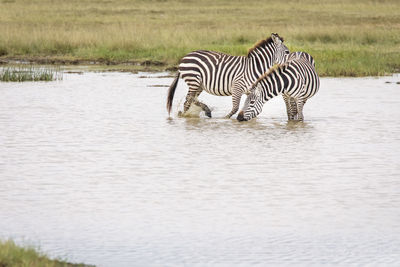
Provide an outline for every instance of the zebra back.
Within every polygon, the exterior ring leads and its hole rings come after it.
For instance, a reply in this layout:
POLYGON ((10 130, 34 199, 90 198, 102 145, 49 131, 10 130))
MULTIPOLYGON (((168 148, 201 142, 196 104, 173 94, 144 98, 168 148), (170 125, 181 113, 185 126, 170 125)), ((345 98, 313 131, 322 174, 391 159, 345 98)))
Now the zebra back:
POLYGON ((283 38, 277 34, 273 34, 268 39, 258 42, 254 47, 250 49, 247 56, 235 56, 213 51, 200 50, 192 52, 182 58, 179 68, 182 77, 189 86, 189 91, 196 91, 200 86, 209 93, 216 95, 231 95, 235 89, 234 85, 241 90, 247 89, 259 76, 270 68, 275 62, 282 63, 286 60, 289 51, 283 43, 283 38))

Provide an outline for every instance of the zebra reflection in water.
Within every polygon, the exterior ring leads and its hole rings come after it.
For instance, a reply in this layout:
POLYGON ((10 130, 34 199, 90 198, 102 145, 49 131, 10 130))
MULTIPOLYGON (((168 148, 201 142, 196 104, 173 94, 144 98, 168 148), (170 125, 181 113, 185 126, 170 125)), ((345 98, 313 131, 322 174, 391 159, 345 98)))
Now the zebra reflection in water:
POLYGON ((313 96, 318 91, 320 83, 318 74, 316 73, 314 60, 309 54, 302 52, 295 52, 290 54, 286 63, 271 69, 259 78, 252 87, 251 91, 246 100, 242 110, 236 118, 240 121, 247 121, 255 117, 261 113, 264 103, 277 95, 282 94, 286 105, 288 120, 297 120, 304 121, 303 111, 303 107, 307 100, 313 96))

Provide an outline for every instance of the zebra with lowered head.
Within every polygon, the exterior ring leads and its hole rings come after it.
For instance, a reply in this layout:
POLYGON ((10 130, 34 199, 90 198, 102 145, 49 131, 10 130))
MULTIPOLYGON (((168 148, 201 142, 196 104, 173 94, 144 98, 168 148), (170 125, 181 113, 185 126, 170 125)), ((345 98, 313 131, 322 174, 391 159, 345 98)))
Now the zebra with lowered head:
POLYGON ((184 80, 189 88, 184 105, 184 110, 183 115, 188 110, 192 103, 202 108, 207 116, 211 118, 211 111, 208 106, 198 100, 197 98, 203 90, 211 94, 219 96, 228 96, 232 95, 232 110, 225 118, 229 118, 238 111, 241 97, 243 93, 248 93, 250 87, 256 81, 258 77, 264 73, 275 64, 284 64, 289 53, 288 48, 283 44, 284 40, 277 34, 272 33, 268 39, 260 41, 249 51, 247 56, 233 56, 218 52, 201 50, 192 52, 182 58, 175 78, 168 91, 167 106, 168 114, 171 110, 175 91, 180 75, 184 80))
POLYGON ((290 120, 304 121, 303 111, 303 107, 307 100, 313 96, 318 91, 320 83, 318 74, 315 69, 314 59, 308 54, 303 52, 296 52, 290 54, 286 63, 270 70, 260 77, 252 87, 250 94, 248 95, 242 110, 236 118, 240 121, 247 121, 257 116, 262 110, 264 103, 277 95, 282 94, 286 105, 288 118, 290 120))

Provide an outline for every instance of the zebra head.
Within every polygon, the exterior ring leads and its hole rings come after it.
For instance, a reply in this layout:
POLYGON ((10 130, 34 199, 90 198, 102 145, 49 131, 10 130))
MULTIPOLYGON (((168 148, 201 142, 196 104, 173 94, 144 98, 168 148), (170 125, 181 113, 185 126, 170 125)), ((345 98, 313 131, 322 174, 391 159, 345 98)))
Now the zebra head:
POLYGON ((263 106, 264 102, 262 94, 262 87, 259 85, 255 87, 247 97, 245 101, 244 105, 242 109, 238 115, 237 118, 238 121, 247 121, 257 116, 261 113, 263 106))
POLYGON ((281 64, 285 63, 290 53, 288 48, 284 44, 284 39, 276 33, 272 33, 268 39, 260 41, 251 48, 248 53, 248 57, 256 61, 252 63, 256 65, 266 63, 263 66, 262 74, 266 71, 275 64, 281 64), (255 62, 259 62, 258 64, 255 62))
POLYGON ((276 48, 276 50, 274 54, 273 63, 274 64, 284 64, 287 60, 289 56, 290 52, 288 48, 283 44, 284 41, 282 37, 281 37, 276 33, 272 33, 271 36, 272 39, 276 48))

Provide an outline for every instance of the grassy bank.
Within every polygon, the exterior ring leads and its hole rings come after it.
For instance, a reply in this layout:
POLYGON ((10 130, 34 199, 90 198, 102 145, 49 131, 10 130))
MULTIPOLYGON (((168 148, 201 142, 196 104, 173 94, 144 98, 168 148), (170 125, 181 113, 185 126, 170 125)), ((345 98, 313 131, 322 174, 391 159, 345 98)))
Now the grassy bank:
POLYGON ((0 241, 0 267, 36 267, 34 266, 41 267, 87 267, 90 265, 78 264, 74 264, 61 260, 56 260, 50 259, 44 254, 39 252, 33 248, 25 248, 17 246, 13 241, 0 241))
POLYGON ((117 0, 73 0, 69 1, 53 0, 0 0, 0 59, 27 59, 43 61, 65 62, 98 61, 110 64, 125 62, 132 64, 143 62, 148 66, 164 69, 176 65, 180 58, 190 51, 198 49, 207 49, 220 51, 236 55, 245 55, 247 51, 257 40, 269 36, 271 32, 276 32, 285 37, 288 47, 294 51, 307 51, 315 57, 319 73, 323 76, 352 76, 381 75, 400 71, 400 6, 397 0, 360 0, 348 1, 344 0, 264 1, 251 0, 246 2, 235 0, 177 0, 137 1, 117 0))

